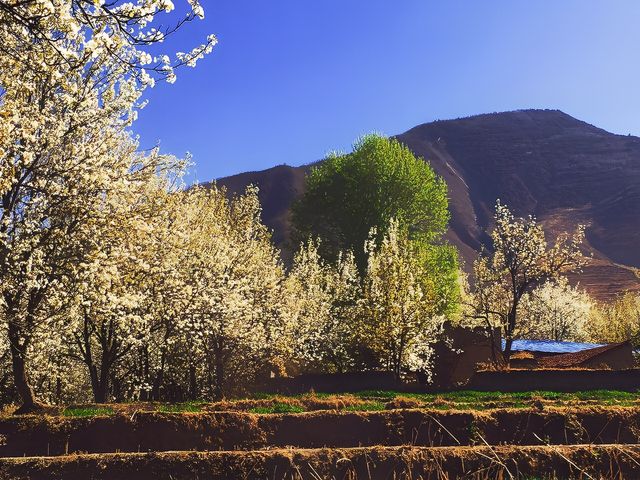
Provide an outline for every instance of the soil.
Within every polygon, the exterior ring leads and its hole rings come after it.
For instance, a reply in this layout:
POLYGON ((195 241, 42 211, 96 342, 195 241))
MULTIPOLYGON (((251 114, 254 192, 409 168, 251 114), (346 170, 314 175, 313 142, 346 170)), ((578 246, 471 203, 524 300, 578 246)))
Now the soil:
POLYGON ((82 455, 44 458, 16 458, 0 460, 0 478, 16 480, 87 480, 151 480, 268 479, 272 480, 299 479, 354 479, 361 478, 370 480, 398 478, 411 479, 443 479, 564 478, 640 478, 640 446, 581 445, 577 446, 556 446, 518 447, 504 446, 420 448, 416 447, 384 447, 341 449, 278 449, 266 451, 232 452, 180 452, 137 454, 82 455))
POLYGON ((81 453, 240 450, 249 450, 288 447, 305 448, 413 445, 418 446, 575 444, 587 443, 602 444, 634 444, 640 439, 640 407, 588 407, 584 408, 502 409, 484 411, 447 411, 415 409, 363 412, 320 411, 295 414, 273 414, 261 415, 243 412, 172 413, 144 412, 88 418, 73 418, 32 416, 10 417, 0 421, 0 456, 42 456, 81 453))

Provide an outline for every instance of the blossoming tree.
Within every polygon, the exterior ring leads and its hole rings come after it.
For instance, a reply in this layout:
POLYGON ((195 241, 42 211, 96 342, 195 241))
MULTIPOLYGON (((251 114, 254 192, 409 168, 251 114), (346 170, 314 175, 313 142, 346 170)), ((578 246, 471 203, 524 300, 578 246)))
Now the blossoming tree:
POLYGON ((360 338, 374 353, 380 365, 394 372, 399 378, 404 370, 419 370, 428 373, 430 366, 430 342, 434 340, 442 322, 435 293, 430 287, 429 276, 422 261, 423 257, 419 249, 419 245, 409 239, 407 228, 401 227, 397 221, 392 219, 387 233, 378 247, 375 241, 376 232, 372 231, 371 236, 365 247, 368 254, 368 265, 366 275, 363 281, 363 294, 360 303, 359 321, 360 338))
POLYGON ((305 370, 324 372, 345 372, 354 368, 356 362, 355 353, 355 322, 358 300, 360 296, 360 279, 353 255, 349 253, 340 253, 335 264, 324 261, 318 252, 318 241, 309 241, 302 245, 294 258, 294 263, 286 281, 284 312, 292 329, 290 336, 294 341, 291 355, 300 362, 305 370))
POLYGON ((493 245, 493 252, 482 251, 474 266, 475 285, 472 314, 486 322, 488 326, 502 328, 506 344, 503 353, 508 362, 514 337, 523 319, 523 296, 546 281, 556 278, 562 273, 580 268, 585 260, 580 250, 580 246, 584 238, 584 228, 580 225, 573 235, 561 234, 552 245, 548 245, 543 228, 533 217, 523 218, 516 218, 505 205, 497 201, 495 215, 495 227, 491 234, 493 245))
POLYGON ((594 306, 594 302, 589 295, 577 286, 571 286, 565 276, 546 282, 525 296, 523 303, 523 320, 517 331, 517 335, 524 338, 541 339, 550 339, 556 341, 584 341, 588 338, 587 325, 590 320, 594 306))
POLYGON ((176 54, 174 62, 166 53, 152 58, 147 49, 160 42, 186 21, 202 16, 202 6, 195 0, 190 0, 185 16, 169 29, 157 29, 158 16, 174 9, 171 0, 139 0, 135 2, 110 3, 81 0, 10 0, 0 4, 0 172, 0 314, 6 326, 12 360, 13 380, 23 403, 22 411, 30 411, 38 407, 25 369, 32 339, 66 303, 66 296, 59 293, 65 279, 73 277, 93 249, 89 240, 100 234, 95 231, 103 222, 105 196, 113 189, 125 189, 135 168, 154 168, 155 156, 151 155, 148 163, 136 166, 135 146, 126 130, 137 115, 142 91, 158 78, 173 82, 175 66, 192 65, 213 47, 216 38, 210 36, 206 42, 188 53, 176 54))
POLYGON ((202 395, 220 399, 231 387, 239 387, 255 382, 262 369, 277 368, 277 360, 284 345, 283 334, 286 329, 279 309, 284 271, 277 252, 272 244, 270 233, 260 220, 261 211, 256 188, 250 187, 244 195, 229 201, 224 190, 213 187, 209 189, 195 188, 184 193, 184 201, 188 208, 184 222, 186 241, 182 260, 188 282, 189 302, 180 322, 182 348, 189 353, 188 374, 190 381, 190 393, 193 398, 202 395))

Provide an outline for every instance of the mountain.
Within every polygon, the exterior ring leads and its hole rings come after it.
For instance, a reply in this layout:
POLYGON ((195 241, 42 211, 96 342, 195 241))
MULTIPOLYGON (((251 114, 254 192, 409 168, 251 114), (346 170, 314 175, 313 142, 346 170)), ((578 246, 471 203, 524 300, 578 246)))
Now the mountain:
MULTIPOLYGON (((624 290, 640 290, 640 138, 613 134, 574 118, 558 110, 523 110, 510 112, 486 114, 452 120, 438 121, 417 126, 395 137, 423 158, 448 182, 452 218, 447 236, 459 249, 468 270, 480 246, 487 243, 495 202, 498 198, 518 215, 534 214, 552 235, 574 229, 579 224, 587 224, 585 248, 594 255, 591 263, 576 280, 598 298, 606 299, 624 290)), ((304 190, 304 176, 311 166, 300 167, 280 166, 258 172, 249 172, 217 180, 232 192, 240 192, 250 183, 259 185, 265 223, 273 229, 276 243, 286 248, 289 231, 289 206, 304 190)))

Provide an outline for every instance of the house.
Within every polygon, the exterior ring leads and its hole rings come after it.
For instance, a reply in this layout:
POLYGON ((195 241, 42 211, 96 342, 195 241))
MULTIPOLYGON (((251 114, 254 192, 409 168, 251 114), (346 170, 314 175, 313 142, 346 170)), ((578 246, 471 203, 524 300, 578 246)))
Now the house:
POLYGON ((561 342, 542 340, 514 340, 512 347, 512 353, 509 364, 511 368, 530 369, 560 369, 575 368, 619 370, 633 368, 634 363, 632 346, 627 342, 611 344, 598 344, 571 342, 561 342))
POLYGON ((538 359, 538 368, 554 369, 573 368, 598 369, 623 370, 633 368, 634 364, 633 349, 629 342, 620 342, 583 350, 575 352, 545 357, 538 359))
MULTIPOLYGON (((500 351, 500 333, 497 329, 493 332, 493 336, 483 327, 469 328, 445 322, 443 326, 442 339, 433 345, 433 362, 432 377, 428 387, 435 389, 451 389, 467 383, 478 368, 490 365, 504 365, 504 360, 500 351)), ((423 386, 427 384, 427 378, 418 377, 423 386)))
MULTIPOLYGON (((417 376, 424 388, 435 390, 447 390, 470 384, 472 377, 477 377, 476 381, 482 383, 480 378, 506 374, 501 368, 505 365, 502 353, 506 342, 500 338, 500 330, 494 330, 493 335, 484 328, 468 328, 446 322, 443 327, 443 337, 433 345, 433 360, 432 377, 417 376), (478 370, 482 375, 478 376, 478 370)), ((527 374, 526 370, 530 370, 532 377, 538 378, 533 371, 554 370, 588 369, 593 370, 625 370, 634 368, 633 348, 628 342, 605 344, 519 339, 513 341, 509 365, 511 373, 527 374)), ((554 383, 550 383, 555 389, 560 388, 554 383)))

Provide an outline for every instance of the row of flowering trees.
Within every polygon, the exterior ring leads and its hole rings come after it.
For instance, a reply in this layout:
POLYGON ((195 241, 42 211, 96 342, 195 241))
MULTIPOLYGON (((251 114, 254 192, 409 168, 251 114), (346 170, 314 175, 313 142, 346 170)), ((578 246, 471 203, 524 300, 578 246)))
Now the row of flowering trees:
MULTIPOLYGON (((317 242, 311 240, 298 251, 291 272, 286 274, 268 231, 260 221, 260 206, 255 188, 249 188, 245 194, 230 200, 223 189, 197 187, 185 190, 170 187, 167 178, 152 174, 122 210, 111 210, 108 224, 89 240, 94 253, 75 266, 73 274, 61 277, 44 298, 28 327, 28 343, 24 351, 24 379, 32 397, 54 402, 144 399, 215 398, 250 387, 259 381, 284 371, 345 371, 363 368, 386 368, 400 374, 404 368, 428 368, 429 342, 438 325, 437 304, 419 275, 421 268, 414 247, 395 221, 379 246, 372 241, 366 244, 369 261, 366 275, 361 279, 350 251, 333 264, 326 263, 318 254, 317 242)), ((11 343, 5 342, 5 350, 12 350, 11 343)))
MULTIPOLYGON (((81 262, 70 262, 71 272, 51 282, 36 310, 20 324, 25 341, 23 377, 31 396, 50 402, 216 398, 250 389, 271 376, 301 372, 341 372, 382 368, 400 375, 406 371, 430 372, 432 342, 437 339, 444 316, 456 313, 441 307, 452 303, 431 283, 419 243, 412 242, 407 231, 394 219, 380 242, 374 229, 363 247, 367 260, 366 272, 360 275, 352 251, 343 251, 335 262, 325 261, 319 253, 319 241, 312 239, 301 246, 287 272, 261 220, 257 188, 250 187, 243 195, 231 198, 224 189, 196 187, 185 189, 176 180, 177 166, 168 162, 164 170, 139 177, 136 189, 126 189, 127 197, 116 199, 114 191, 103 197, 103 208, 109 208, 108 220, 94 231, 81 262)), ((552 266, 577 263, 580 231, 573 237, 562 237, 550 248, 533 219, 526 228, 502 206, 498 206, 496 235, 524 227, 527 232, 505 237, 491 255, 483 254, 476 263, 477 286, 469 301, 468 314, 503 329, 505 338, 589 339, 590 313, 593 306, 587 295, 567 283, 552 266), (511 331, 513 292, 525 292, 517 300, 516 320, 511 331), (537 282, 531 289, 521 285, 524 281, 537 282), (513 275, 500 271, 513 265, 513 275)), ((5 336, 2 368, 11 369, 12 339, 5 336)), ((6 329, 11 330, 12 318, 4 316, 6 329)))
POLYGON ((188 162, 160 154, 156 148, 142 153, 129 129, 144 104, 142 93, 158 80, 175 81, 177 66, 193 66, 217 43, 213 35, 187 53, 160 50, 174 31, 205 14, 198 0, 189 0, 177 8, 171 0, 135 0, 127 3, 86 0, 9 0, 0 3, 0 301, 2 381, 27 412, 40 408, 39 401, 106 400, 135 398, 220 397, 231 387, 247 386, 262 374, 276 373, 289 366, 336 371, 362 366, 391 368, 398 374, 406 364, 426 355, 424 348, 416 349, 416 340, 441 310, 442 288, 434 289, 420 266, 420 253, 408 239, 408 231, 397 222, 354 252, 343 252, 337 264, 324 262, 317 253, 318 243, 310 240, 297 256, 291 274, 286 274, 266 228, 259 222, 260 209, 255 189, 231 201, 221 189, 184 188, 180 179, 188 162), (354 267, 354 256, 364 248, 369 259, 365 274, 354 267))

